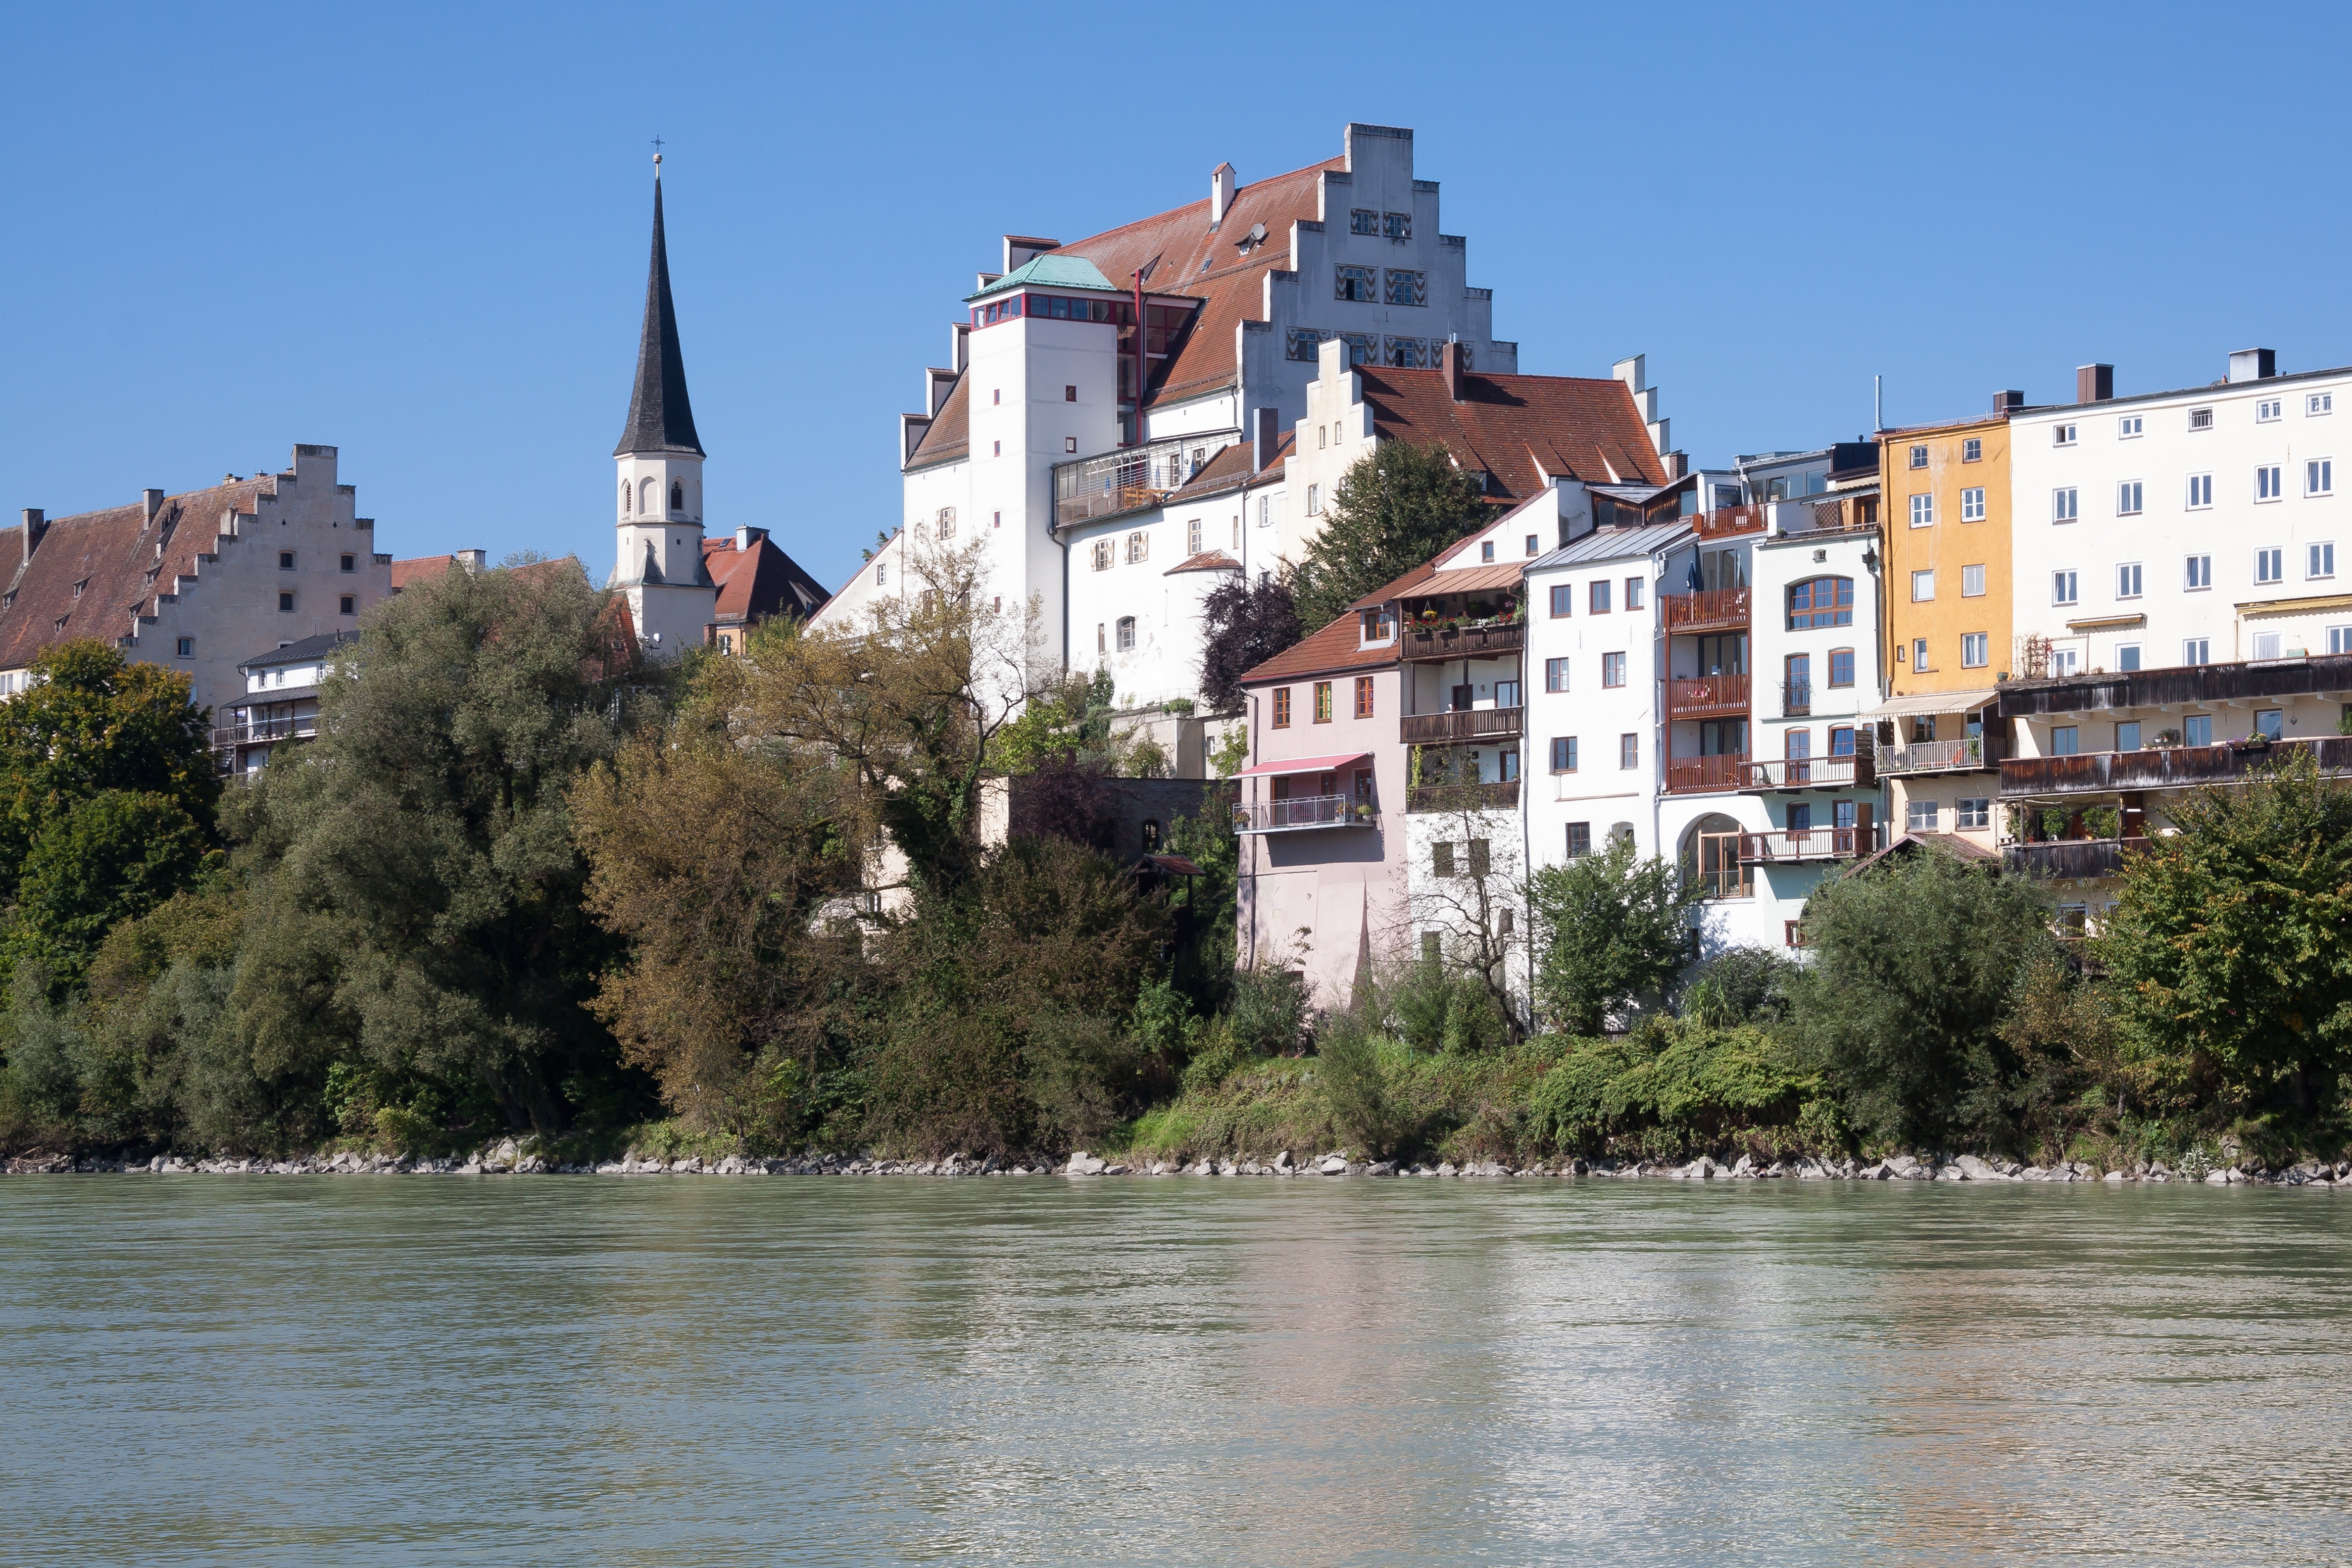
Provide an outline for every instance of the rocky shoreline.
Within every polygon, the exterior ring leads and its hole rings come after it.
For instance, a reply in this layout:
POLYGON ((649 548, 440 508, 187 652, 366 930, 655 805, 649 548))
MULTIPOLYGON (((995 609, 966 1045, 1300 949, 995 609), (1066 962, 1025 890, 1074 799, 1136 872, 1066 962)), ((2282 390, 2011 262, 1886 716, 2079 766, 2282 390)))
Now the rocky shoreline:
POLYGON ((904 1161, 843 1155, 664 1159, 631 1152, 620 1160, 593 1164, 551 1163, 508 1140, 463 1158, 424 1159, 346 1152, 282 1161, 161 1155, 142 1163, 32 1153, 5 1161, 6 1174, 117 1173, 467 1175, 528 1174, 657 1175, 1100 1176, 1664 1179, 1691 1181, 1807 1180, 2195 1184, 2218 1186, 2252 1184, 2352 1188, 2352 1162, 2308 1162, 2271 1169, 2246 1160, 2210 1165, 2200 1160, 2175 1170, 2161 1163, 2105 1172, 2081 1163, 2033 1166, 1964 1154, 1945 1158, 1897 1155, 1868 1163, 1806 1159, 1760 1163, 1746 1154, 1727 1166, 1704 1155, 1684 1164, 1572 1160, 1516 1167, 1495 1162, 1407 1165, 1351 1158, 1344 1150, 1298 1159, 1286 1150, 1267 1160, 1125 1163, 1077 1152, 1067 1160, 1002 1161, 954 1155, 941 1161, 904 1161))

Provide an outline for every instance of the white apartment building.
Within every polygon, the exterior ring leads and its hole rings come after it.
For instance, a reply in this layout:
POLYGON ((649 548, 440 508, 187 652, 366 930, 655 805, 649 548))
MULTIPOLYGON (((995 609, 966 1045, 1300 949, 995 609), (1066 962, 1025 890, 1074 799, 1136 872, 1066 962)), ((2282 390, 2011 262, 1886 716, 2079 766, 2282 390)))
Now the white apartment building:
MULTIPOLYGON (((2009 668, 2016 679, 2053 678, 2352 651, 2352 594, 2338 574, 2338 551, 2352 551, 2352 517, 2334 483, 2352 415, 2352 368, 2278 375, 2272 350, 2231 353, 2226 380, 2203 387, 2025 410, 2011 416, 2015 648, 2009 668)), ((2087 366, 2094 391, 2112 386, 2111 370, 2087 366)))

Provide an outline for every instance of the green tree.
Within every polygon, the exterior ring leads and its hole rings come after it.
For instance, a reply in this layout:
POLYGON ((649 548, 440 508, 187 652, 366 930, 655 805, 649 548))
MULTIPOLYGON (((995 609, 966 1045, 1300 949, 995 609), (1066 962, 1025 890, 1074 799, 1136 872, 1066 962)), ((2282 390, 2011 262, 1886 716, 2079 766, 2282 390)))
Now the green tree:
POLYGON ((2022 1074, 2017 1054, 2000 1036, 2011 996, 2032 962, 2053 952, 2046 900, 2032 883, 1924 847, 1919 852, 1821 884, 1807 901, 1802 929, 1812 960, 1792 977, 1787 1028, 1810 1059, 1837 1085, 1856 1124, 1885 1138, 1931 1147, 1957 1134, 2004 1144, 2017 1136, 2009 1100, 2022 1074))
POLYGON ((1457 467, 1442 443, 1423 447, 1405 440, 1388 440, 1346 472, 1324 509, 1323 526, 1290 582, 1299 624, 1307 631, 1318 630, 1343 615, 1352 603, 1425 562, 1488 517, 1477 478, 1457 467))
POLYGON ((2176 802, 2170 811, 2179 833, 2153 839, 2149 851, 2127 860, 2118 900, 2095 946, 2110 974, 2111 999, 2119 1026, 2136 1051, 2178 1078, 2192 1078, 2205 1063, 2239 1093, 2259 1098, 2283 1086, 2297 1111, 2307 1111, 2352 1064, 2352 790, 2322 776, 2309 751, 2299 748, 2237 788, 2200 790, 2176 802))
POLYGON ((1536 987, 1538 1003, 1563 1030, 1585 1036, 1599 1032, 1607 1017, 1638 996, 1663 991, 1688 960, 1691 944, 1689 911, 1699 900, 1700 889, 1684 884, 1670 860, 1639 856, 1630 837, 1612 839, 1603 851, 1538 869, 1528 882, 1528 901, 1538 935, 1536 987))
POLYGON ((206 834, 171 795, 108 789, 79 801, 47 821, 24 859, 11 930, 0 948, 11 973, 23 960, 37 957, 47 967, 53 995, 81 985, 91 957, 117 922, 146 914, 189 884, 216 854, 206 834))

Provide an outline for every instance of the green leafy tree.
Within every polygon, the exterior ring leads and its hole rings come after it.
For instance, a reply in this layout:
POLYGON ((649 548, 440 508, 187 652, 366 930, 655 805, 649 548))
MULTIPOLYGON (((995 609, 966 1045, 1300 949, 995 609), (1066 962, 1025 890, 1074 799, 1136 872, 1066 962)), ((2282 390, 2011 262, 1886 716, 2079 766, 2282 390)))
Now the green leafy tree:
POLYGON ((171 795, 108 789, 82 800, 48 820, 25 858, 16 891, 16 916, 2 952, 11 972, 24 959, 37 958, 46 964, 53 995, 81 985, 92 955, 117 922, 144 915, 192 882, 209 861, 218 858, 208 836, 171 795))
POLYGON ((2136 1051, 2177 1079, 2192 1079, 2206 1063, 2238 1093, 2258 1098, 2283 1088, 2298 1111, 2307 1111, 2352 1064, 2352 791, 2322 776, 2309 751, 2299 748, 2237 788, 2196 791, 2171 806, 2177 835, 2155 838, 2147 853, 2132 857, 2096 951, 2111 975, 2111 999, 2119 1026, 2136 1051))
POLYGON ((2046 900, 2035 885, 1937 850, 1926 849, 1822 884, 1806 903, 1802 930, 1813 959, 1790 983, 1788 1031, 1840 1090, 1856 1124, 1884 1138, 1930 1147, 1957 1135, 2005 1144, 2017 1137, 2009 1101, 2022 1076, 2021 1059, 2000 1035, 2011 994, 2032 962, 2053 952, 2046 900))
POLYGON ((1685 885, 1671 861, 1639 856, 1630 837, 1612 839, 1603 851, 1538 869, 1528 882, 1528 900, 1538 937, 1536 987, 1538 1003, 1563 1030, 1586 1036, 1601 1031, 1606 1017, 1639 996, 1663 991, 1688 960, 1691 943, 1689 911, 1699 900, 1700 889, 1685 885))
POLYGON ((1348 469, 1324 509, 1323 526, 1293 574, 1291 588, 1300 626, 1307 632, 1322 628, 1346 612, 1351 604, 1431 558, 1485 521, 1488 514, 1476 477, 1456 467, 1442 443, 1423 447, 1405 440, 1389 440, 1348 469))

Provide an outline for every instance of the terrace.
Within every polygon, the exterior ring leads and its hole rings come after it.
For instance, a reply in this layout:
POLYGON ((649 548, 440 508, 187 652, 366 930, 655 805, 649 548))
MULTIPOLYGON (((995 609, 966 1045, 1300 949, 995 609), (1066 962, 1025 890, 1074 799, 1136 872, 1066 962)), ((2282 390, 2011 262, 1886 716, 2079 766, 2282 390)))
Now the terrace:
POLYGON ((1517 740, 1522 734, 1524 710, 1517 706, 1451 710, 1440 713, 1402 715, 1400 720, 1400 741, 1406 744, 1447 744, 1477 742, 1517 740))
POLYGON ((2126 852, 2145 852, 2151 847, 2148 838, 2137 837, 2126 838, 2100 838, 2012 844, 2002 849, 2004 869, 2011 873, 2049 879, 2084 880, 2106 879, 2120 875, 2126 852))
POLYGON ((1666 789, 1669 794, 1734 792, 1741 787, 1750 763, 1748 754, 1743 752, 1669 758, 1666 769, 1666 789))
POLYGON ((1232 808, 1234 831, 1237 834, 1259 834, 1313 829, 1368 827, 1377 825, 1377 815, 1370 805, 1343 794, 1235 802, 1232 808))
POLYGON ((1998 765, 2006 748, 2003 739, 1998 735, 1938 741, 1920 741, 1874 747, 1875 771, 1880 777, 1979 771, 1998 765))
POLYGON ((1058 529, 1151 510, 1194 478, 1224 447, 1241 439, 1239 430, 1222 430, 1168 438, 1054 466, 1055 526, 1058 529))
POLYGON ((2352 775, 2352 736, 2262 742, 2244 741, 2197 747, 2183 746, 2033 758, 2009 758, 1999 763, 2003 799, 2054 797, 2184 788, 2232 783, 2300 750, 2310 752, 2324 773, 2337 776, 2352 775))
POLYGON ((1743 864, 1790 864, 1855 859, 1885 847, 1885 825, 1875 824, 1865 826, 1790 829, 1740 836, 1739 858, 1743 864))
POLYGON ((1670 635, 1680 635, 1747 630, 1751 614, 1751 590, 1747 587, 1732 587, 1660 595, 1664 630, 1670 635))
POLYGON ((1748 763, 1744 792, 1757 793, 1875 787, 1877 777, 1872 754, 1866 751, 1849 755, 1771 760, 1748 763))

